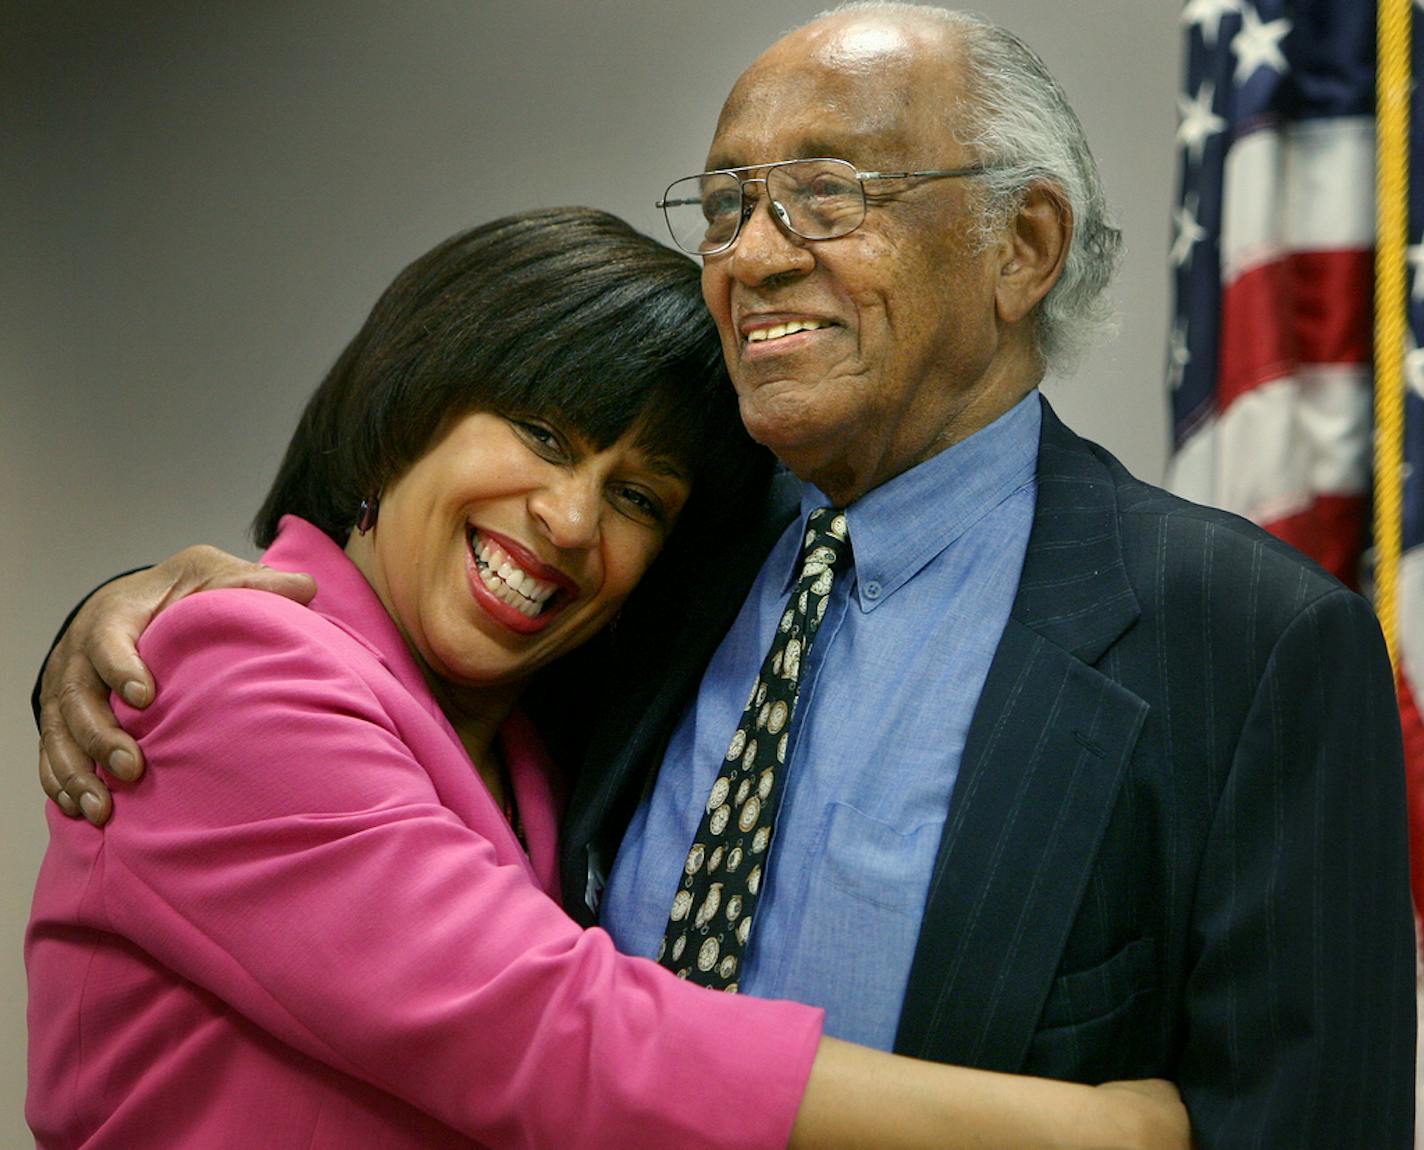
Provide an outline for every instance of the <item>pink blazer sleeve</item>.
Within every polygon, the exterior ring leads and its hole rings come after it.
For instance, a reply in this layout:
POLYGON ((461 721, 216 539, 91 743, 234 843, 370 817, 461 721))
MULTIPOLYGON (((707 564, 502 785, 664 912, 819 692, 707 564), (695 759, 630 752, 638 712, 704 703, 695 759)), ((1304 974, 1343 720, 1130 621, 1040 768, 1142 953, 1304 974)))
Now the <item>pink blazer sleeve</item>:
POLYGON ((239 590, 194 595, 164 613, 145 635, 142 648, 160 688, 148 711, 119 710, 153 766, 141 783, 119 790, 100 859, 104 909, 112 927, 291 1047, 396 1095, 461 1132, 500 1147, 664 1148, 673 1146, 768 1147, 784 1145, 820 1038, 820 1012, 803 1006, 717 994, 681 982, 648 961, 618 954, 604 931, 579 929, 485 833, 442 803, 438 772, 415 760, 408 732, 418 709, 369 648, 318 615, 272 596, 239 590))

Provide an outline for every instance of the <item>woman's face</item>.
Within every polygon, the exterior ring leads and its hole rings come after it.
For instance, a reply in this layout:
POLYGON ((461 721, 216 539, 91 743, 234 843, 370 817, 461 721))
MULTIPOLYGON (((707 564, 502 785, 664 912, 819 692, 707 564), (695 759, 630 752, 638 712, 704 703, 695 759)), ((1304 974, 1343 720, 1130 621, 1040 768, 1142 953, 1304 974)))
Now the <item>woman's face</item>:
POLYGON ((382 491, 377 525, 363 537, 353 532, 346 550, 378 593, 414 653, 440 678, 471 687, 511 686, 581 643, 608 623, 656 556, 689 493, 689 479, 680 464, 633 446, 634 431, 599 452, 547 419, 512 418, 481 412, 461 417, 401 478, 382 491))

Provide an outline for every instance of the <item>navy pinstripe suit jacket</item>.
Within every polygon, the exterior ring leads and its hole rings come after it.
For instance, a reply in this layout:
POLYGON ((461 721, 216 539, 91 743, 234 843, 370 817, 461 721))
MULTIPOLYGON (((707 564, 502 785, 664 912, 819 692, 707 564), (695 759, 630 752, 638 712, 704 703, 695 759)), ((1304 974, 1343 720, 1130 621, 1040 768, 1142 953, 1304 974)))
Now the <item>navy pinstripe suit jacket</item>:
MULTIPOLYGON (((1180 1084, 1200 1147, 1406 1147, 1412 1144, 1414 1040, 1414 938, 1408 885, 1403 770, 1392 682, 1380 632, 1368 604, 1311 563, 1242 519, 1187 503, 1131 477, 1112 456, 1064 428, 1045 402, 1035 519, 1016 601, 977 708, 938 854, 895 1047, 915 1057, 1085 1081, 1164 1075, 1180 1084)), ((660 671, 620 674, 575 790, 567 822, 564 885, 571 913, 591 922, 599 879, 680 713, 795 502, 782 497, 739 546, 718 545, 694 592, 680 597, 675 619, 628 655, 660 671)))

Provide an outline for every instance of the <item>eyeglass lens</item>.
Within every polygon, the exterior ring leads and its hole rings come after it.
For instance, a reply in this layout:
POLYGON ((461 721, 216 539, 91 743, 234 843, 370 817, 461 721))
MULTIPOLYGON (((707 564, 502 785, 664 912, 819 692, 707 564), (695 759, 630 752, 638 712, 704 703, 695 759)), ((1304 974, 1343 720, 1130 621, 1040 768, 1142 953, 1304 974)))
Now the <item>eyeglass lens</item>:
POLYGON ((806 239, 832 239, 852 232, 864 218, 865 204, 862 186, 851 163, 835 160, 805 160, 766 167, 764 177, 741 181, 733 174, 712 172, 675 181, 664 194, 664 210, 672 236, 680 247, 694 254, 715 252, 729 245, 736 236, 742 220, 744 183, 750 199, 758 194, 755 184, 764 183, 765 194, 784 209, 784 221, 791 230, 806 239))

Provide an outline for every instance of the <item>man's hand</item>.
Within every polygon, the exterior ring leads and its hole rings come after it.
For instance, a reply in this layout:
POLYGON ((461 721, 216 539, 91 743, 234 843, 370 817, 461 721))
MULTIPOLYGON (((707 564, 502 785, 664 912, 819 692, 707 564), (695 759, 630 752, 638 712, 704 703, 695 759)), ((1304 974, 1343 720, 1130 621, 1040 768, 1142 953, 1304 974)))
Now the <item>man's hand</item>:
POLYGON ((155 684, 137 652, 138 636, 164 607, 192 593, 208 589, 241 587, 273 592, 305 604, 316 594, 316 582, 307 574, 282 572, 236 558, 210 546, 193 546, 143 572, 131 574, 102 587, 86 601, 51 653, 44 668, 40 692, 41 714, 40 780, 46 793, 69 816, 83 815, 98 827, 112 814, 112 798, 92 765, 101 762, 118 780, 137 780, 145 765, 138 744, 118 726, 108 701, 111 687, 135 708, 146 707, 154 698, 155 684))

